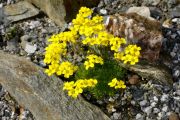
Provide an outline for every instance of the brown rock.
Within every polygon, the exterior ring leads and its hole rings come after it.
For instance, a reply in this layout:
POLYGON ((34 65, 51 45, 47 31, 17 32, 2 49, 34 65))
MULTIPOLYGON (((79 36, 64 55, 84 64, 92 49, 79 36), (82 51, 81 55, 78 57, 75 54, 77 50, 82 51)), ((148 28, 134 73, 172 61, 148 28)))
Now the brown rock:
POLYGON ((129 45, 130 44, 136 44, 142 48, 141 53, 141 57, 147 59, 147 60, 152 62, 158 59, 159 58, 159 54, 162 43, 162 39, 163 37, 160 30, 160 24, 159 22, 154 20, 150 20, 146 18, 135 13, 130 13, 128 14, 117 14, 110 16, 109 15, 105 21, 105 23, 107 31, 115 35, 115 36, 127 38, 126 39, 129 45))
POLYGON ((71 21, 73 17, 74 19, 76 15, 76 14, 81 6, 85 6, 89 7, 96 6, 99 2, 101 0, 26 0, 32 3, 38 7, 44 12, 54 21, 55 21, 56 24, 60 26, 64 26, 64 23, 67 21, 71 21))
POLYGON ((137 84, 139 81, 139 76, 138 75, 134 75, 129 78, 129 83, 133 85, 137 84))
POLYGON ((43 69, 30 62, 24 58, 22 58, 15 56, 6 54, 1 51, 0 52, 0 82, 5 89, 11 94, 13 98, 15 98, 18 102, 20 106, 28 108, 32 113, 36 120, 110 120, 99 108, 87 102, 82 98, 81 99, 80 95, 78 99, 72 99, 72 98, 67 96, 67 95, 62 89, 63 85, 63 81, 57 77, 56 76, 52 76, 50 77, 45 74, 43 69))
POLYGON ((175 113, 174 112, 170 114, 169 119, 170 120, 180 120, 179 116, 175 113))

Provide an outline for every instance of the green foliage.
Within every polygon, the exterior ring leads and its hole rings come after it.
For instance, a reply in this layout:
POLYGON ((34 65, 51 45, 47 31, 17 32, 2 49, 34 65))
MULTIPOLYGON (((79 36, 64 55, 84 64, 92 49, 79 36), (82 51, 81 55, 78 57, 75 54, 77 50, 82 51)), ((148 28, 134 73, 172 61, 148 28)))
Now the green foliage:
POLYGON ((84 65, 81 65, 77 72, 76 71, 75 78, 76 80, 81 79, 87 79, 91 78, 99 80, 98 81, 97 85, 93 88, 89 88, 88 91, 97 99, 101 99, 106 96, 113 96, 119 89, 118 90, 110 87, 108 84, 108 83, 112 81, 113 78, 116 78, 120 80, 124 79, 124 78, 126 74, 126 70, 120 66, 119 66, 117 61, 113 60, 105 60, 104 64, 103 65, 97 64, 95 64, 95 67, 87 70, 85 69, 84 65))

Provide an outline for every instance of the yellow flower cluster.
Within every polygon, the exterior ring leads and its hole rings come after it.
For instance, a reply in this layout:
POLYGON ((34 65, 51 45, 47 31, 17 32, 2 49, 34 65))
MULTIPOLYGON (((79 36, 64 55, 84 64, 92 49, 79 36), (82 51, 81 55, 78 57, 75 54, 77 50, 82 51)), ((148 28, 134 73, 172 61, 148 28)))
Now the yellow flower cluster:
POLYGON ((82 90, 88 87, 94 87, 97 83, 98 81, 95 79, 80 79, 75 82, 73 81, 64 83, 64 85, 63 90, 67 90, 68 91, 68 95, 74 98, 77 98, 78 95, 84 91, 82 90))
POLYGON ((118 52, 120 47, 121 47, 122 44, 126 44, 126 40, 124 38, 114 37, 110 39, 111 50, 116 51, 114 52, 118 52))
POLYGON ((59 67, 58 72, 57 70, 57 75, 62 75, 63 74, 65 78, 69 78, 69 76, 73 75, 74 71, 75 71, 79 68, 78 67, 73 65, 72 63, 68 62, 62 62, 59 67))
POLYGON ((136 64, 139 60, 140 52, 141 48, 136 45, 129 45, 125 48, 124 52, 118 53, 114 53, 114 57, 117 59, 124 61, 125 64, 129 62, 132 66, 133 65, 136 64))
POLYGON ((72 63, 68 62, 63 62, 60 64, 56 63, 52 63, 54 64, 49 65, 49 69, 46 69, 45 71, 49 76, 55 73, 58 75, 64 75, 65 78, 69 78, 69 76, 73 75, 73 74, 77 69, 78 67, 73 65, 72 63))
MULTIPOLYGON (((49 75, 55 74, 60 75, 64 75, 65 78, 69 78, 76 70, 77 72, 78 67, 67 61, 63 62, 65 60, 67 52, 69 52, 69 48, 81 47, 85 45, 90 45, 89 49, 97 46, 97 48, 106 47, 111 49, 114 53, 114 58, 124 61, 124 63, 129 63, 133 65, 138 62, 138 59, 140 55, 140 52, 141 48, 136 46, 137 45, 129 45, 125 48, 123 53, 121 49, 120 51, 121 45, 126 44, 126 40, 123 38, 114 37, 113 35, 107 32, 104 25, 103 24, 103 17, 97 15, 93 17, 92 16, 93 11, 90 9, 85 7, 81 7, 80 11, 79 9, 79 14, 77 14, 76 19, 73 19, 72 24, 71 28, 70 26, 70 31, 62 32, 58 34, 52 36, 47 40, 51 43, 46 47, 45 51, 46 50, 44 62, 49 65, 49 67, 45 72, 49 75), (80 43, 79 47, 78 43, 80 43)), ((84 88, 90 87, 94 87, 97 83, 97 79, 83 79, 85 80, 80 79, 75 82, 66 82, 63 89, 68 91, 68 95, 74 97, 72 98, 77 98, 78 94, 82 93, 84 88)), ((90 68, 94 67, 94 63, 104 64, 104 62, 102 58, 96 55, 92 54, 89 55, 85 57, 88 59, 84 62, 85 69, 87 70, 90 68)), ((126 88, 126 86, 122 80, 118 81, 115 77, 108 85, 115 88, 115 89, 122 88, 126 88)))
POLYGON ((72 31, 76 31, 80 33, 79 34, 84 36, 89 37, 94 33, 96 33, 100 31, 104 28, 103 24, 99 24, 103 21, 103 17, 101 16, 97 16, 99 15, 92 17, 94 18, 90 19, 91 17, 91 15, 93 11, 90 9, 85 7, 81 7, 80 11, 79 9, 79 15, 78 13, 75 20, 74 18, 72 22, 73 26, 70 28, 72 31))
POLYGON ((48 45, 45 50, 46 50, 45 56, 44 63, 49 64, 49 68, 45 71, 49 76, 55 73, 58 75, 64 74, 64 77, 69 78, 70 75, 74 75, 72 74, 78 69, 76 69, 77 67, 72 65, 72 64, 68 62, 60 63, 61 60, 62 62, 62 57, 66 55, 67 51, 67 43, 75 43, 78 36, 76 31, 70 31, 66 32, 63 32, 59 34, 51 36, 48 40, 48 41, 52 43, 48 45))
POLYGON ((122 88, 126 88, 126 86, 122 80, 119 80, 118 82, 117 78, 113 78, 115 79, 111 79, 113 80, 109 83, 107 84, 111 87, 114 87, 115 89, 122 88))
POLYGON ((93 68, 95 63, 100 63, 102 66, 103 62, 103 59, 102 58, 97 56, 93 54, 92 54, 90 55, 89 55, 86 57, 88 60, 84 62, 85 68, 87 71, 91 66, 93 68))

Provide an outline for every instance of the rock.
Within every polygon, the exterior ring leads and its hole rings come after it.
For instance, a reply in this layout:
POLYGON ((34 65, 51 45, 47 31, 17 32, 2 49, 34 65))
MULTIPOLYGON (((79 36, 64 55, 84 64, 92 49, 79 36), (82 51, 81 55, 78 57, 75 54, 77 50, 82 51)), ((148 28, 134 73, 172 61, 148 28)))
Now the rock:
POLYGON ((135 101, 138 101, 143 99, 144 93, 145 91, 142 89, 132 89, 132 95, 135 101))
POLYGON ((25 1, 21 1, 19 2, 18 2, 15 4, 8 5, 4 7, 4 13, 9 21, 14 22, 25 19, 35 16, 39 14, 39 10, 36 8, 31 4, 25 1))
POLYGON ((171 18, 178 17, 180 16, 180 5, 177 6, 172 10, 170 14, 171 18))
POLYGON ((143 0, 143 4, 151 6, 151 5, 154 6, 158 5, 160 2, 160 0, 143 0))
POLYGON ((40 26, 41 25, 40 21, 32 21, 28 24, 30 25, 30 29, 33 29, 40 26))
POLYGON ((49 32, 45 29, 42 29, 41 32, 43 34, 47 34, 49 32))
POLYGON ((156 102, 158 102, 158 98, 155 96, 154 95, 153 100, 156 102))
POLYGON ((150 11, 148 7, 143 6, 141 7, 131 7, 125 12, 128 13, 137 13, 137 14, 142 16, 151 20, 155 20, 150 16, 150 11))
POLYGON ((152 62, 157 60, 159 57, 159 53, 161 49, 162 43, 162 39, 163 37, 161 31, 160 24, 158 21, 154 20, 150 20, 135 13, 131 13, 127 14, 117 14, 110 16, 105 17, 104 23, 105 23, 107 31, 115 36, 120 37, 122 37, 126 39, 128 44, 136 44, 142 48, 141 53, 142 58, 144 58, 147 60, 152 62))
POLYGON ((9 51, 16 51, 16 52, 20 49, 18 47, 19 45, 17 37, 16 37, 12 39, 7 41, 7 44, 6 49, 9 51))
POLYGON ((121 115, 120 113, 113 113, 113 120, 119 120, 121 115))
POLYGON ((162 25, 164 28, 172 28, 173 26, 171 20, 172 19, 168 19, 164 21, 162 25))
POLYGON ((169 97, 167 94, 163 94, 160 100, 162 101, 160 102, 167 102, 169 97))
POLYGON ((150 7, 150 13, 151 17, 156 18, 154 19, 160 20, 162 18, 163 14, 161 10, 159 8, 155 7, 150 7))
POLYGON ((71 21, 76 15, 80 7, 83 6, 92 7, 98 5, 98 4, 100 0, 85 0, 87 1, 81 0, 50 0, 25 0, 35 5, 41 9, 44 12, 58 25, 62 27, 63 27, 66 22, 67 21, 71 21))
POLYGON ((100 13, 103 15, 107 15, 107 10, 105 9, 100 9, 100 13))
POLYGON ((180 119, 178 115, 176 113, 172 112, 169 117, 169 120, 179 120, 180 119))
POLYGON ((152 102, 151 105, 151 107, 155 107, 157 103, 156 102, 152 102))
POLYGON ((63 82, 58 77, 54 76, 49 77, 44 73, 44 69, 41 68, 37 66, 31 62, 29 62, 24 58, 22 58, 11 55, 6 54, 0 51, 0 82, 5 89, 19 102, 21 106, 26 106, 32 113, 36 120, 79 120, 83 119, 86 120, 110 120, 100 109, 93 105, 88 103, 84 99, 79 96, 79 98, 75 100, 70 97, 68 97, 66 93, 62 90, 63 86, 63 82))
POLYGON ((150 105, 148 108, 147 106, 144 110, 144 111, 147 115, 151 115, 150 114, 152 111, 152 107, 150 105))
POLYGON ((22 41, 26 41, 30 42, 31 37, 28 35, 24 35, 20 37, 21 43, 22 41))
POLYGON ((24 51, 25 50, 28 54, 32 54, 36 52, 35 51, 37 50, 37 45, 36 44, 32 45, 28 43, 26 43, 24 51))
POLYGON ((162 110, 162 111, 167 112, 168 110, 168 106, 167 105, 163 107, 162 110))
POLYGON ((158 113, 161 111, 157 108, 154 108, 153 111, 153 113, 157 114, 158 113))
POLYGON ((130 84, 134 85, 138 83, 139 81, 139 76, 138 75, 134 75, 130 77, 128 81, 129 81, 130 84))
POLYGON ((146 101, 148 100, 142 100, 144 101, 140 101, 140 106, 146 106, 148 102, 146 101))
POLYGON ((140 62, 137 64, 133 66, 128 65, 124 64, 121 62, 119 62, 119 65, 136 73, 144 78, 147 78, 154 81, 155 82, 159 83, 165 86, 167 86, 171 88, 173 83, 173 80, 171 75, 169 71, 170 70, 166 70, 168 69, 159 65, 154 66, 154 65, 146 63, 148 62, 143 61, 141 62, 140 62))
POLYGON ((136 120, 143 120, 143 117, 139 112, 136 116, 136 120))

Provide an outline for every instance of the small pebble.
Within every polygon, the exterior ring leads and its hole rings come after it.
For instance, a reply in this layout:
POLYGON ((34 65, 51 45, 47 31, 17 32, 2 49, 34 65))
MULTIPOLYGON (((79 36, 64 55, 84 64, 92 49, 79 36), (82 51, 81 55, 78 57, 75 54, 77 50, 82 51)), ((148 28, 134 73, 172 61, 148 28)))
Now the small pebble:
POLYGON ((147 100, 142 100, 144 101, 140 101, 140 106, 144 106, 148 103, 147 100))
POLYGON ((107 15, 107 10, 105 9, 101 9, 100 12, 102 15, 107 15))

